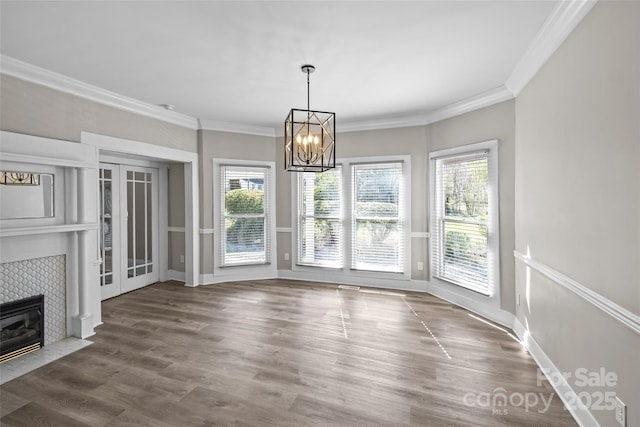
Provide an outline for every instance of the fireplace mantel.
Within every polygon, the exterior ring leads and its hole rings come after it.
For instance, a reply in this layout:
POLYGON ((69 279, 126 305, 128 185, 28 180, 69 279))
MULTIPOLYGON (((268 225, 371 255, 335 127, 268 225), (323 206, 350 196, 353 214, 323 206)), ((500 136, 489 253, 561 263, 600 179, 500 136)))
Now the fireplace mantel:
MULTIPOLYGON (((97 187, 98 149, 78 143, 9 132, 0 131, 0 168, 7 170, 37 170, 44 167, 51 169, 55 176, 55 204, 54 216, 50 218, 20 219, 10 219, 0 220, 0 263, 5 263, 53 256, 66 255, 66 304, 67 334, 82 338, 93 335, 93 328, 101 323, 100 303, 98 243, 99 233, 97 187)), ((12 286, 1 278, 4 286, 12 286)))
POLYGON ((11 237, 24 236, 38 234, 64 233, 82 231, 99 230, 99 223, 88 223, 84 224, 69 224, 45 226, 23 227, 0 229, 0 238, 7 237, 11 237))

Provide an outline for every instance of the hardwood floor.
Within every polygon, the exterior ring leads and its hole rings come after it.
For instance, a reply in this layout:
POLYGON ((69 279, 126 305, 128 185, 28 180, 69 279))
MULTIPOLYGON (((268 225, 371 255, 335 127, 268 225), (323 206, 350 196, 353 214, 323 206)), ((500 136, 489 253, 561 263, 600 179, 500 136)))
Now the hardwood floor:
POLYGON ((547 381, 537 384, 537 366, 521 345, 503 329, 498 329, 462 309, 437 298, 425 294, 387 292, 370 289, 352 290, 332 285, 280 280, 266 280, 187 288, 176 282, 159 283, 103 302, 103 324, 96 329, 95 344, 0 386, 2 426, 353 426, 576 426, 547 381))

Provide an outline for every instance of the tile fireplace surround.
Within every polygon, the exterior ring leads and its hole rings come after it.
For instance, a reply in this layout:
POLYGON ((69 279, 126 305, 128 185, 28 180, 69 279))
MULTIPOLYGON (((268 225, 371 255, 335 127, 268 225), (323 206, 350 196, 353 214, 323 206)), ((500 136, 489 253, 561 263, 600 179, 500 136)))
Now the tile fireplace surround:
POLYGON ((97 148, 77 143, 0 131, 0 170, 53 174, 54 216, 48 218, 0 219, 0 304, 40 294, 44 294, 45 318, 44 348, 0 365, 0 372, 3 382, 67 353, 68 349, 77 349, 89 343, 82 339, 92 335, 94 327, 101 323, 98 250, 98 220, 96 190, 93 185, 97 180, 98 157, 97 148))
POLYGON ((0 303, 10 302, 40 294, 44 294, 45 306, 45 345, 51 344, 67 337, 66 306, 66 259, 65 255, 54 256, 11 262, 0 264, 0 275, 3 285, 0 289, 0 303))

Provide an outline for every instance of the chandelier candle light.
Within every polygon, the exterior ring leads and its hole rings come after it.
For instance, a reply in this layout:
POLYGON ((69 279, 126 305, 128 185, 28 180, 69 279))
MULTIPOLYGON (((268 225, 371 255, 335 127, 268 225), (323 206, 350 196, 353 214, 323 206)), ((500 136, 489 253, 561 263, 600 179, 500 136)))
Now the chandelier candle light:
POLYGON ((301 69, 307 76, 307 110, 291 109, 285 121, 285 170, 296 172, 321 172, 335 168, 335 113, 310 110, 309 95, 309 74, 315 71, 314 65, 303 65, 301 69))

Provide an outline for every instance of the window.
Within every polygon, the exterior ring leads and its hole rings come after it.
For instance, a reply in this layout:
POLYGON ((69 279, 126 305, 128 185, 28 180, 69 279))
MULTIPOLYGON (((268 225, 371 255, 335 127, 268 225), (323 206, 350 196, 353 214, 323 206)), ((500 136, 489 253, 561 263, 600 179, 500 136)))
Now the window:
POLYGON ((402 168, 402 163, 382 163, 378 164, 352 164, 352 206, 353 210, 351 227, 352 239, 352 268, 358 270, 402 272, 404 268, 404 239, 403 224, 401 220, 402 208, 400 201, 401 196, 402 168))
POLYGON ((434 276, 488 296, 493 294, 498 275, 497 258, 498 251, 497 226, 497 145, 494 141, 490 143, 482 143, 465 151, 433 153, 430 157, 432 172, 432 267, 434 276))
POLYGON ((294 207, 297 218, 296 236, 294 241, 297 245, 296 265, 316 267, 347 268, 343 273, 365 275, 369 272, 399 273, 407 277, 409 272, 408 251, 408 233, 405 217, 409 204, 408 196, 409 155, 382 158, 343 159, 335 169, 321 173, 297 173, 294 181, 297 197, 294 207))
POLYGON ((343 261, 343 235, 341 214, 342 210, 342 199, 341 195, 342 181, 342 168, 338 164, 336 168, 322 173, 313 173, 309 172, 297 173, 298 181, 298 201, 297 205, 298 217, 298 264, 304 265, 341 268, 343 261))
POLYGON ((227 165, 220 165, 219 169, 220 177, 220 202, 221 212, 220 219, 221 223, 219 228, 221 232, 220 266, 229 266, 259 264, 266 264, 270 262, 271 242, 270 224, 271 220, 269 197, 270 188, 268 183, 269 167, 262 167, 227 165))

